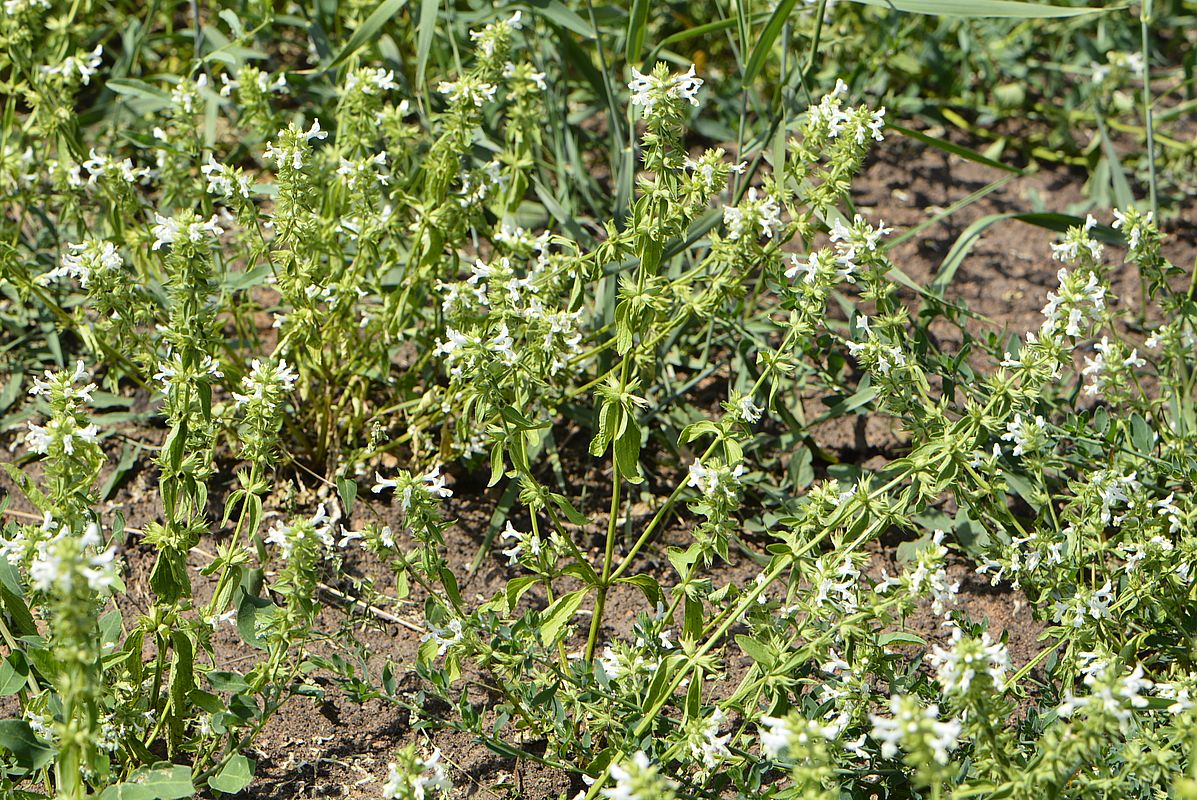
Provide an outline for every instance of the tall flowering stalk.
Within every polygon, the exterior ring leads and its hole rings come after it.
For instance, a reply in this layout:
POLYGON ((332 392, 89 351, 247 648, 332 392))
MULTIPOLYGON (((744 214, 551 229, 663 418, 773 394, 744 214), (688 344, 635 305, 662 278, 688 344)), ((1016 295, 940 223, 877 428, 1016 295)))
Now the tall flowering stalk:
POLYGON ((90 796, 89 786, 103 776, 101 715, 106 692, 100 648, 99 616, 119 578, 114 548, 102 537, 98 519, 92 510, 98 499, 93 489, 103 462, 97 426, 89 421, 85 408, 96 388, 95 383, 78 384, 88 378, 82 361, 72 371, 48 372, 29 391, 48 407, 44 424, 31 423, 25 440, 30 451, 43 457, 45 491, 40 491, 16 472, 11 473, 43 516, 42 524, 23 526, 17 536, 2 543, 8 563, 23 567, 37 603, 47 610, 49 647, 56 666, 48 675, 55 697, 49 730, 58 748, 54 766, 56 797, 77 800, 90 796))

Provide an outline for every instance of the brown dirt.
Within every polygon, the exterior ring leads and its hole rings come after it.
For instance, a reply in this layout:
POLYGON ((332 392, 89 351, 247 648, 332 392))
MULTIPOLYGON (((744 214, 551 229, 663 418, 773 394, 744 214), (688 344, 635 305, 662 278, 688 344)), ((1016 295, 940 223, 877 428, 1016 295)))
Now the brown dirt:
MULTIPOLYGON (((256 800, 326 797, 377 799, 394 749, 414 740, 441 748, 460 797, 539 799, 572 794, 581 786, 565 774, 528 763, 513 763, 458 732, 417 729, 408 711, 376 700, 360 704, 331 688, 323 700, 295 699, 270 722, 250 752, 259 762, 257 782, 244 796, 256 800)), ((951 286, 949 296, 1017 334, 1037 327, 1045 293, 1054 287, 1056 268, 1048 246, 1056 234, 1015 221, 1002 221, 990 228, 975 246, 951 286)), ((885 144, 856 183, 856 209, 875 221, 881 218, 900 232, 926 219, 930 210, 944 207, 1001 176, 998 172, 895 137, 885 144)), ((916 281, 929 281, 957 237, 973 221, 987 214, 1035 210, 1038 196, 1053 210, 1081 201, 1082 174, 1061 170, 1044 170, 1015 180, 894 250, 895 263, 916 281)), ((1025 664, 1042 646, 1036 639, 1041 630, 1020 593, 986 584, 962 561, 951 565, 952 580, 961 580, 960 605, 974 619, 986 619, 994 636, 1007 634, 1015 667, 1025 664)), ((906 443, 889 422, 877 416, 832 421, 812 431, 816 441, 843 459, 869 465, 869 459, 898 455, 906 443)), ((447 511, 458 522, 447 532, 448 558, 462 573, 478 552, 497 495, 461 484, 447 511)), ((356 636, 375 656, 369 663, 375 670, 384 658, 399 666, 399 686, 414 692, 420 683, 410 668, 420 643, 419 631, 369 618, 357 619, 356 636)), ((139 528, 156 517, 154 470, 142 464, 126 479, 109 508, 125 513, 130 527, 139 528)), ((502 557, 493 551, 480 570, 462 583, 466 598, 490 597, 513 575, 502 557)), ((123 552, 130 566, 129 593, 121 602, 130 618, 137 613, 153 555, 134 541, 123 552)), ((606 635, 625 635, 644 599, 631 589, 611 595, 606 635)), ((226 628, 215 637, 221 667, 242 663, 245 650, 234 630, 226 628)), ((370 559, 349 557, 344 568, 348 575, 369 576, 385 592, 389 579, 370 559)), ((375 511, 385 520, 394 513, 370 494, 359 498, 353 522, 360 525, 375 511)), ((931 614, 919 612, 907 625, 934 642, 944 634, 931 614)), ((895 571, 892 543, 873 546, 870 572, 895 571)), ((1191 231, 1170 245, 1175 262, 1188 269, 1196 249, 1191 231)), ((1116 279, 1115 290, 1123 303, 1137 303, 1138 283, 1129 277, 1116 279)), ((202 601, 211 593, 211 579, 197 574, 206 559, 194 555, 196 593, 202 601)), ((730 565, 725 578, 746 581, 755 573, 745 558, 730 565)), ((666 582, 671 572, 659 551, 646 557, 647 567, 666 582)), ((388 611, 423 627, 417 601, 388 611)), ((421 715, 429 720, 445 719, 449 709, 429 704, 421 715)), ((325 611, 320 621, 334 628, 345 620, 340 611, 325 611)), ((595 517, 603 517, 601 494, 591 493, 588 502, 595 517)), ((158 441, 161 431, 131 431, 133 438, 158 441)), ((12 490, 7 479, 0 476, 0 493, 12 490)), ((950 330, 944 327, 945 346, 950 347, 950 330)), ((208 540, 200 546, 210 552, 216 544, 208 540)))

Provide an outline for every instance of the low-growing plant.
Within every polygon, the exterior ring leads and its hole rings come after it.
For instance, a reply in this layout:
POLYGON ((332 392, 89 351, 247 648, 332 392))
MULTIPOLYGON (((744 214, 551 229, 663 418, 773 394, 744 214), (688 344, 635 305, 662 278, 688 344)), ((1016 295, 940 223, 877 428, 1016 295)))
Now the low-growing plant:
MULTIPOLYGON (((231 36, 193 33, 193 54, 156 77, 110 77, 130 132, 82 130, 71 103, 100 78, 108 53, 68 21, 34 34, 49 4, 14 2, 0 30, 13 45, 1 68, 25 100, 8 103, 1 152, 26 152, 0 182, 11 195, 0 262, 6 292, 59 323, 78 365, 32 377, 22 456, 7 471, 26 508, 10 507, 0 546, 0 690, 20 711, 0 724, 0 789, 19 797, 161 797, 240 792, 253 780, 252 743, 287 701, 328 692, 317 672, 354 694, 406 707, 417 729, 456 726, 501 753, 575 774, 580 797, 1118 797, 1193 796, 1192 536, 1194 279, 1168 262, 1154 212, 1127 205, 1106 224, 1057 215, 1056 278, 1038 329, 1013 337, 949 298, 940 282, 920 287, 889 255, 892 230, 851 210, 851 185, 886 128, 886 110, 852 102, 844 82, 777 126, 766 148, 734 152, 696 135, 706 85, 696 66, 629 69, 627 102, 636 135, 627 201, 575 216, 562 136, 543 127, 558 80, 519 46, 566 14, 555 5, 485 18, 445 75, 369 61, 359 50, 386 21, 352 10, 357 30, 338 54, 311 28, 319 69, 268 71, 253 42, 276 18, 268 8, 219 15, 231 36), (103 505, 116 435, 89 408, 134 394, 150 409, 124 437, 153 454, 155 516, 134 530, 103 505), (446 542, 450 496, 474 479, 500 497, 483 553, 513 572, 493 597, 470 598, 446 542), (352 630, 322 614, 327 597, 371 610, 422 607, 425 620, 417 661, 376 669, 352 630), (1039 654, 1015 664, 1001 633, 960 601, 954 563, 1020 591, 1043 629, 1039 654), (816 439, 820 422, 867 412, 890 421, 906 443, 877 466, 835 464, 816 439), (1113 294, 1113 270, 1137 270, 1146 294, 1138 308, 1113 294), (249 663, 234 670, 216 643, 221 625, 235 626, 249 663), (897 576, 874 567, 872 544, 904 538, 897 576), (146 594, 131 605, 123 580, 147 559, 146 594), (611 618, 616 593, 636 607, 630 626, 611 618), (403 668, 422 678, 416 700, 397 689, 403 668), (447 721, 424 713, 429 697, 453 708, 447 721), (946 349, 931 326, 950 328, 962 345, 946 349), (938 639, 913 621, 920 613, 944 628, 938 639), (363 550, 374 577, 348 573, 363 550), (1105 245, 1122 248, 1124 264, 1110 265, 1105 245), (823 396, 829 410, 812 417, 808 400, 823 396)), ((422 798, 452 787, 440 750, 409 742, 379 778, 383 797, 422 798)))

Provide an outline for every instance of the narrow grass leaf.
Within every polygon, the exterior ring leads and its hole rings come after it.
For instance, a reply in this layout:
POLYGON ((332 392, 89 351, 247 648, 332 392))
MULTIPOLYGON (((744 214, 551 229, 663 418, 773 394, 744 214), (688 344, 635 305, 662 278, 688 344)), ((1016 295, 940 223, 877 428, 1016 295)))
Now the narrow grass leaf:
POLYGON ((440 0, 422 0, 421 2, 417 35, 417 65, 416 82, 418 86, 424 86, 425 72, 436 28, 440 7, 440 0))
POLYGON ((579 15, 556 0, 525 0, 528 7, 547 20, 559 26, 590 40, 597 38, 597 34, 594 28, 579 15))
POLYGON ((1004 213, 987 215, 975 221, 966 228, 956 240, 942 262, 929 288, 932 293, 941 295, 952 282, 964 259, 988 228, 996 222, 1016 217, 1015 213, 1004 213))
POLYGON ((997 169, 1017 174, 1022 174, 1023 170, 1000 162, 987 157, 970 148, 915 130, 891 123, 887 123, 886 128, 907 137, 923 143, 942 151, 956 155, 970 161, 997 169))
POLYGON ((630 66, 639 63, 638 58, 644 43, 649 5, 649 0, 634 0, 629 16, 625 45, 625 59, 630 66))
POLYGON ((351 57, 362 47, 370 41, 374 39, 388 21, 406 5, 406 0, 384 0, 355 31, 328 66, 329 69, 335 68, 351 57))
POLYGON ((754 79, 761 69, 784 25, 798 0, 783 0, 776 8, 761 33, 752 49, 742 76, 743 83, 747 83, 754 79))
POLYGON ((851 0, 857 3, 901 11, 926 15, 983 18, 1006 18, 1029 19, 1062 18, 1102 13, 1124 8, 1126 5, 1115 5, 1099 8, 1069 7, 1009 0, 851 0))
POLYGON ((1120 160, 1101 115, 1097 118, 1103 153, 1108 165, 1111 184, 1114 194, 1114 200, 1118 206, 1125 209, 1134 206, 1134 195, 1120 160))

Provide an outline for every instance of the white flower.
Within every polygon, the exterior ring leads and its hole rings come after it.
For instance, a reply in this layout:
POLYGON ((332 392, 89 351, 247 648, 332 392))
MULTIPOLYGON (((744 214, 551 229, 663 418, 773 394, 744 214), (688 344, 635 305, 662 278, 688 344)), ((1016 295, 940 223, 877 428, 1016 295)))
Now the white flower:
MULTIPOLYGON (((1159 511, 1169 522, 1169 531, 1175 534, 1180 533, 1183 529, 1183 520, 1181 511, 1174 502, 1174 494, 1169 494, 1166 498, 1153 504, 1159 511)), ((1168 543, 1169 549, 1171 549, 1171 543, 1168 543)))
POLYGON ((951 750, 955 749, 961 730, 961 725, 957 720, 942 721, 938 719, 939 710, 937 704, 922 708, 916 699, 898 695, 892 695, 889 706, 891 718, 870 714, 871 736, 880 743, 882 758, 893 759, 901 748, 907 751, 929 749, 935 762, 941 765, 948 764, 951 750))
POLYGON ((493 100, 497 90, 496 85, 468 78, 463 78, 455 82, 442 81, 437 87, 437 91, 448 96, 450 102, 456 103, 465 101, 473 104, 476 108, 480 108, 487 102, 493 100))
POLYGON ((131 159, 126 158, 119 162, 106 155, 100 155, 93 147, 89 152, 89 159, 83 162, 82 167, 89 172, 88 185, 94 185, 100 177, 106 175, 129 184, 133 184, 151 174, 147 168, 136 169, 131 159))
POLYGON ((337 173, 344 177, 346 185, 350 190, 363 189, 375 183, 386 186, 390 183, 390 176, 377 170, 386 168, 386 152, 382 151, 372 157, 352 161, 342 158, 337 173))
POLYGON ((326 139, 328 135, 327 131, 321 130, 320 123, 318 118, 314 118, 311 127, 300 135, 307 141, 326 139))
POLYGON ((214 215, 207 221, 187 215, 188 222, 184 224, 179 217, 165 217, 155 212, 155 223, 152 229, 155 240, 151 250, 159 250, 165 244, 174 244, 184 241, 196 244, 203 240, 206 233, 214 237, 220 237, 225 231, 218 225, 218 218, 214 215))
POLYGON ((1007 424, 1007 432, 1001 436, 1001 440, 1014 442, 1013 456, 1019 456, 1028 451, 1033 452, 1039 448, 1037 446, 1046 422, 1042 416, 1035 416, 1033 422, 1027 422, 1021 413, 1017 413, 1013 420, 1007 424))
POLYGON ((610 765, 610 775, 615 784, 602 789, 602 795, 609 800, 654 800, 673 788, 673 783, 659 774, 656 765, 652 764, 646 753, 638 751, 632 757, 610 765))
POLYGON ((724 222, 728 229, 728 238, 735 240, 750 234, 755 234, 755 228, 760 227, 760 235, 772 239, 782 226, 780 215, 781 209, 777 201, 771 195, 759 199, 756 187, 751 187, 745 199, 738 207, 725 207, 723 211, 724 222))
POLYGON ((375 475, 376 482, 371 490, 374 494, 378 494, 388 489, 395 489, 399 481, 391 479, 387 479, 381 476, 376 470, 375 475))
POLYGON ((512 565, 518 563, 524 553, 533 558, 539 555, 542 549, 542 544, 538 536, 533 533, 527 534, 517 531, 509 520, 501 536, 503 540, 515 541, 511 547, 501 552, 508 557, 508 564, 512 565))
POLYGON ((1082 653, 1082 668, 1083 682, 1091 690, 1089 695, 1077 696, 1070 690, 1066 691, 1064 701, 1057 712, 1067 719, 1080 710, 1086 710, 1090 715, 1103 714, 1114 718, 1122 729, 1126 730, 1135 711, 1148 707, 1150 701, 1143 693, 1152 689, 1155 684, 1144 676, 1144 668, 1140 663, 1130 672, 1119 673, 1109 661, 1095 653, 1082 653))
POLYGON ((790 255, 791 267, 784 272, 786 279, 794 280, 800 274, 805 284, 815 284, 819 265, 818 252, 810 253, 805 259, 797 253, 790 255))
POLYGON ((264 363, 260 358, 251 360, 251 372, 242 379, 242 385, 247 394, 233 393, 235 405, 239 407, 254 401, 262 402, 274 405, 281 395, 288 393, 292 390, 297 379, 297 374, 284 358, 275 363, 264 363))
POLYGON ((205 379, 224 377, 219 364, 211 355, 204 354, 198 367, 191 369, 185 367, 180 356, 176 354, 168 352, 167 359, 159 364, 158 372, 153 376, 155 380, 161 383, 163 392, 168 394, 181 375, 185 381, 197 378, 205 379))
POLYGON ((781 758, 789 748, 794 735, 787 718, 763 717, 760 724, 759 733, 762 752, 770 758, 775 759, 781 758))
POLYGON ((98 44, 92 51, 78 55, 67 56, 58 66, 44 66, 40 69, 47 74, 60 74, 69 80, 72 73, 78 76, 79 84, 88 85, 92 76, 96 74, 102 61, 103 48, 98 44))
POLYGON ((721 708, 713 711, 710 717, 704 720, 697 720, 697 736, 691 737, 689 744, 690 753, 695 758, 701 760, 706 769, 712 769, 721 761, 731 756, 728 744, 732 736, 731 732, 720 736, 719 730, 723 723, 725 715, 721 708))
POLYGON ((296 550, 310 546, 326 550, 334 546, 335 540, 332 534, 332 521, 328 515, 324 503, 318 506, 316 513, 308 520, 302 520, 289 525, 277 521, 272 527, 265 538, 265 542, 278 546, 283 560, 290 560, 296 550))
POLYGON ((214 195, 227 198, 237 196, 247 199, 250 195, 250 178, 216 162, 210 152, 206 163, 200 167, 208 182, 207 192, 214 195))
POLYGON ((438 647, 437 656, 443 656, 451 647, 464 640, 464 633, 462 621, 456 618, 451 620, 445 628, 433 628, 421 638, 421 642, 434 641, 438 647))
POLYGON ((697 94, 704 81, 696 76, 696 68, 693 64, 685 74, 661 76, 652 72, 646 76, 632 67, 633 80, 628 83, 628 88, 632 93, 631 104, 642 107, 644 119, 649 119, 654 116, 658 104, 663 100, 673 98, 686 101, 694 106, 698 105, 697 94))
POLYGON ((737 404, 737 408, 740 414, 745 421, 750 424, 755 423, 761 418, 763 412, 763 408, 757 405, 751 395, 742 395, 737 404))
POLYGON ((704 466, 700 461, 695 461, 689 466, 688 484, 698 489, 707 499, 718 502, 729 502, 735 500, 740 486, 740 479, 744 472, 744 467, 742 463, 732 468, 716 461, 711 462, 711 466, 704 466))
POLYGON ((441 751, 435 747, 432 754, 428 759, 417 759, 414 774, 394 763, 388 764, 388 777, 382 788, 382 796, 387 800, 406 800, 410 798, 417 800, 424 800, 432 794, 438 792, 449 793, 452 789, 452 784, 441 764, 441 751))
POLYGON ((365 68, 350 73, 346 78, 345 91, 347 93, 360 86, 363 94, 372 95, 387 91, 397 90, 399 86, 395 81, 394 70, 388 70, 382 67, 376 68, 365 68))
POLYGON ((421 480, 427 485, 427 491, 432 495, 442 498, 448 498, 453 496, 453 491, 446 487, 446 480, 445 476, 441 475, 439 464, 429 472, 422 476, 421 480))
POLYGON ((34 588, 43 592, 58 591, 66 595, 76 587, 85 587, 93 593, 107 593, 116 581, 114 548, 99 549, 103 543, 97 524, 90 523, 81 534, 77 534, 64 524, 52 538, 38 543, 35 556, 30 566, 30 581, 34 588))
POLYGON ((965 638, 958 627, 952 626, 952 648, 946 649, 936 646, 929 657, 929 662, 937 671, 937 680, 947 694, 967 694, 976 677, 981 674, 987 674, 997 692, 1004 689, 1006 672, 1010 669, 1010 658, 1006 646, 1000 642, 994 642, 987 631, 982 633, 980 638, 965 638))
POLYGON ((64 277, 77 280, 82 288, 86 289, 93 273, 114 271, 122 268, 124 263, 116 247, 112 242, 91 239, 80 243, 68 243, 66 247, 68 252, 64 253, 60 261, 60 266, 38 277, 38 282, 45 284, 64 277))

